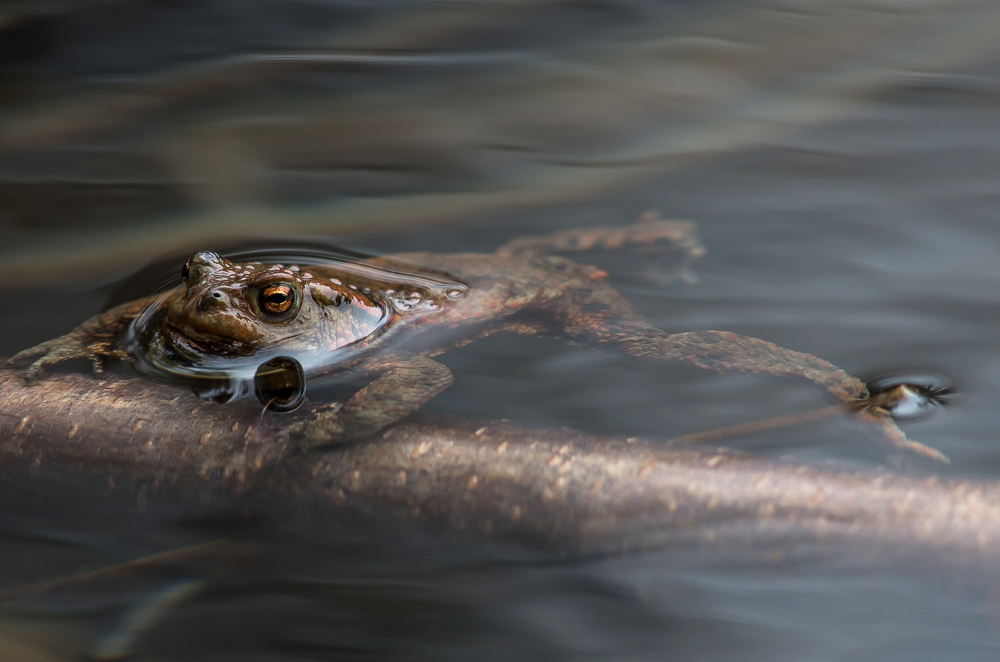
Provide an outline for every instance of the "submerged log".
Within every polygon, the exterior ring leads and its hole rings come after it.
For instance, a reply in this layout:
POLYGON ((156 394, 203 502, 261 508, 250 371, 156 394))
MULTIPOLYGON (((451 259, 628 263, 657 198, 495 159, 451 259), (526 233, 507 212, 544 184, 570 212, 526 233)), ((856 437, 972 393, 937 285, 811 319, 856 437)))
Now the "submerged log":
POLYGON ((873 548, 893 547, 992 558, 1000 547, 1000 483, 913 477, 882 471, 852 471, 753 458, 724 450, 680 448, 630 439, 601 437, 564 430, 530 430, 503 423, 483 423, 421 415, 394 426, 369 442, 296 455, 282 431, 296 416, 264 413, 251 404, 212 405, 178 389, 136 379, 58 374, 35 386, 24 386, 20 373, 0 370, 0 470, 7 489, 39 494, 71 487, 93 504, 121 500, 142 511, 191 513, 229 510, 273 515, 317 531, 347 527, 365 531, 408 529, 510 543, 570 555, 619 553, 693 542, 734 549, 793 540, 838 541, 873 548))

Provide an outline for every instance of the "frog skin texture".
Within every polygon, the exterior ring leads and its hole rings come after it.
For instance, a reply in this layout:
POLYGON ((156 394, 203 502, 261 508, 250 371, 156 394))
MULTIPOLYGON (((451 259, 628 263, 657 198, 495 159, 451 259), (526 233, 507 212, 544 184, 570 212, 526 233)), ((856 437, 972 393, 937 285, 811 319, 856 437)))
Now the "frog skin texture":
MULTIPOLYGON (((245 353, 261 342, 280 342, 290 328, 301 344, 302 327, 317 347, 347 339, 370 344, 367 352, 354 353, 348 360, 330 365, 326 372, 359 376, 367 384, 342 403, 312 403, 293 417, 285 429, 302 450, 363 439, 413 412, 453 383, 451 372, 433 357, 498 332, 559 338, 570 343, 620 353, 647 362, 687 364, 718 373, 753 373, 806 381, 818 385, 872 426, 877 439, 893 447, 940 459, 938 452, 907 439, 883 409, 866 405, 866 384, 818 357, 785 349, 767 341, 721 331, 700 331, 670 334, 652 326, 616 291, 605 283, 605 271, 569 260, 561 254, 606 250, 672 253, 683 262, 703 254, 692 222, 662 220, 649 213, 631 226, 569 230, 546 236, 515 239, 491 254, 405 253, 366 261, 373 267, 402 262, 450 274, 468 286, 462 297, 443 302, 436 310, 397 314, 389 342, 377 333, 370 339, 354 339, 358 321, 350 315, 328 318, 317 312, 346 297, 362 295, 346 289, 352 275, 305 265, 315 282, 296 285, 311 292, 295 315, 272 324, 260 319, 261 288, 247 283, 269 269, 264 265, 235 265, 211 253, 197 253, 187 265, 187 285, 172 292, 170 316, 181 317, 196 307, 208 312, 208 322, 197 325, 189 319, 174 320, 196 350, 245 353)), ((119 343, 123 330, 155 300, 146 297, 96 315, 65 336, 40 344, 9 359, 10 365, 29 366, 24 378, 30 383, 38 379, 46 367, 70 360, 88 359, 99 374, 107 359, 132 359, 119 343)), ((286 267, 272 267, 270 284, 297 276, 286 267)), ((355 310, 365 309, 364 300, 355 302, 355 310)))

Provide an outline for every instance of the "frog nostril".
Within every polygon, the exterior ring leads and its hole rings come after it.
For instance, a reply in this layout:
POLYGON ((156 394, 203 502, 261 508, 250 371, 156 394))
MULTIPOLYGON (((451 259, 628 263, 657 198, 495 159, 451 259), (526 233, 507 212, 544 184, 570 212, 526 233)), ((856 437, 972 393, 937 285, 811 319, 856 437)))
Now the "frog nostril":
POLYGON ((226 307, 229 302, 229 298, 227 294, 220 290, 212 290, 201 297, 198 301, 198 309, 202 312, 226 307))

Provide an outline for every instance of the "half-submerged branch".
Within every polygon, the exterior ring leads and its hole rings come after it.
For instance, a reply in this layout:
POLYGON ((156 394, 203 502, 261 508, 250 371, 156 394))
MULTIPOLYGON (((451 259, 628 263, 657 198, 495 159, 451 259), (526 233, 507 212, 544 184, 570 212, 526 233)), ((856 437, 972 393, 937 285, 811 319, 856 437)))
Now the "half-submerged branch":
POLYGON ((992 557, 1000 547, 1000 485, 991 482, 914 478, 887 472, 830 470, 754 458, 719 450, 670 447, 559 430, 529 430, 502 423, 480 423, 419 415, 389 429, 375 440, 325 451, 295 454, 281 428, 296 420, 293 415, 264 414, 254 405, 209 405, 180 390, 139 380, 60 374, 29 388, 16 371, 0 371, 0 467, 9 484, 42 491, 48 482, 84 487, 92 500, 122 498, 140 508, 191 511, 218 509, 268 512, 318 531, 357 527, 453 533, 575 555, 627 552, 692 541, 717 547, 778 543, 789 540, 842 540, 878 549, 885 546, 992 557))

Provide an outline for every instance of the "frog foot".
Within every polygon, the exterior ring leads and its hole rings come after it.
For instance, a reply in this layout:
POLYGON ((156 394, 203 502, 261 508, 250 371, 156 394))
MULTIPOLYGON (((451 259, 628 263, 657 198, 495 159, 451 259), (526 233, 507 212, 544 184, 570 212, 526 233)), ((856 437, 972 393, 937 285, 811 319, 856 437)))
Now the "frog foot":
POLYGON ((310 418, 293 424, 287 427, 282 436, 286 436, 295 442, 295 447, 301 452, 306 452, 320 446, 329 445, 349 441, 346 437, 343 422, 339 419, 338 414, 343 407, 342 403, 334 402, 322 406, 312 410, 310 418))
POLYGON ((296 438, 298 450, 305 452, 321 446, 345 444, 367 438, 418 410, 425 403, 452 384, 453 376, 446 366, 428 357, 394 354, 374 361, 364 368, 371 374, 383 373, 379 377, 355 393, 343 403, 331 403, 311 409, 306 418, 286 428, 290 438, 296 438))
POLYGON ((40 378, 47 367, 75 360, 84 360, 89 362, 94 373, 102 374, 107 360, 112 358, 128 360, 128 356, 124 351, 106 346, 104 343, 95 343, 90 339, 86 339, 73 332, 62 337, 50 340, 23 351, 8 359, 6 364, 16 367, 28 366, 23 378, 27 384, 33 384, 40 378))
POLYGON ((889 412, 878 403, 872 403, 868 401, 860 401, 855 404, 856 414, 860 420, 872 426, 880 440, 899 450, 911 453, 945 464, 950 464, 950 458, 939 450, 908 438, 898 426, 889 412))

